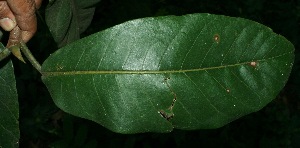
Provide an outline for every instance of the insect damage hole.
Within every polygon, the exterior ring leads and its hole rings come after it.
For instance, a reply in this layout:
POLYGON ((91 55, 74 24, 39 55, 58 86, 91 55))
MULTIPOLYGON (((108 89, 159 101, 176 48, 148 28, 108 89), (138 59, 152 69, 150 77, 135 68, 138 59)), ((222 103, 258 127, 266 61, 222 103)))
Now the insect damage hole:
POLYGON ((161 115, 161 116, 169 121, 170 120, 174 117, 174 114, 171 112, 167 112, 163 110, 161 110, 157 112, 161 115))
POLYGON ((165 82, 167 86, 173 95, 174 97, 172 101, 171 106, 170 105, 169 110, 172 110, 174 105, 175 105, 175 103, 177 98, 176 94, 173 90, 168 82, 170 79, 170 77, 168 77, 164 79, 165 82))
POLYGON ((220 41, 220 35, 219 34, 215 34, 213 37, 213 40, 217 43, 221 42, 220 41))
POLYGON ((164 77, 164 82, 167 86, 173 95, 174 96, 171 104, 168 109, 164 110, 161 110, 157 112, 164 118, 168 120, 171 120, 174 116, 173 110, 172 112, 174 106, 177 99, 176 94, 173 90, 168 82, 170 79, 170 77, 166 77, 165 79, 164 77))

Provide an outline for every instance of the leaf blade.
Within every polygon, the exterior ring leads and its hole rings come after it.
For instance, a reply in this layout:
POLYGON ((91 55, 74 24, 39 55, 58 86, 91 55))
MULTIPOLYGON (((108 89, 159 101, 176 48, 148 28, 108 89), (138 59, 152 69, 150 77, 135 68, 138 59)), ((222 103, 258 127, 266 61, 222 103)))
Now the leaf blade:
POLYGON ((166 132, 171 131, 173 127, 183 129, 216 128, 228 123, 242 116, 260 109, 272 100, 284 86, 290 72, 294 57, 293 52, 294 48, 292 44, 284 38, 275 34, 268 28, 255 22, 243 19, 206 14, 194 14, 177 17, 173 16, 141 19, 130 21, 98 33, 67 46, 53 54, 43 65, 43 79, 58 106, 74 114, 97 122, 114 131, 124 133, 151 132, 166 132), (71 96, 76 98, 77 104, 67 99, 71 96), (77 105, 67 109, 67 104, 77 105), (112 110, 105 112, 105 106, 112 110), (64 93, 62 89, 67 89, 68 93, 64 93), (80 113, 86 109, 86 114, 80 113), (162 116, 167 117, 166 121, 162 116), (104 117, 109 113, 109 117, 104 117))
POLYGON ((100 1, 100 0, 79 1, 77 0, 62 0, 60 1, 56 1, 52 2, 47 6, 45 18, 46 22, 53 37, 58 46, 61 47, 67 44, 79 39, 80 38, 80 34, 84 32, 90 24, 92 20, 95 9, 96 8, 88 8, 90 7, 96 3, 100 1))
POLYGON ((60 1, 54 1, 51 5, 47 7, 45 14, 45 20, 53 37, 55 41, 55 42, 60 43, 65 37, 68 32, 69 24, 71 23, 72 17, 72 6, 70 2, 72 1, 68 0, 62 0, 60 1))
POLYGON ((0 114, 1 118, 0 127, 0 147, 18 147, 19 145, 20 132, 19 131, 19 121, 18 123, 19 115, 19 109, 17 92, 16 87, 16 83, 14 75, 13 66, 11 61, 8 62, 5 60, 0 62, 0 91, 1 89, 0 98, 0 114))

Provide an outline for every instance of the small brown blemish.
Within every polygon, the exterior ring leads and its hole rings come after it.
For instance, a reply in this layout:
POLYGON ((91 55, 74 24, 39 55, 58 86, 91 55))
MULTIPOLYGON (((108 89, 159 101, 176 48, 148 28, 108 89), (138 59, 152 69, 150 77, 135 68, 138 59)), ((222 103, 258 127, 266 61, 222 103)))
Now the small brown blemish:
POLYGON ((213 38, 216 43, 219 43, 220 41, 220 35, 219 34, 215 34, 213 37, 213 38))
POLYGON ((64 67, 60 65, 57 64, 56 66, 56 70, 59 71, 63 69, 64 67))
POLYGON ((172 110, 174 106, 177 99, 176 94, 173 92, 174 97, 171 105, 169 108, 171 110, 172 110))
POLYGON ((255 67, 257 66, 257 62, 253 61, 251 63, 250 61, 250 66, 255 67))

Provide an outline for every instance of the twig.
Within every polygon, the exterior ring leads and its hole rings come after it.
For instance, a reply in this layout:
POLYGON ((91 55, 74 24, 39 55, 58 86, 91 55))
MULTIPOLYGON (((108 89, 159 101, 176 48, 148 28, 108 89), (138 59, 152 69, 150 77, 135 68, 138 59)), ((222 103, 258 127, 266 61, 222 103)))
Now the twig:
POLYGON ((41 65, 39 63, 34 57, 28 48, 25 43, 21 42, 20 44, 21 46, 21 50, 26 57, 33 66, 34 67, 41 73, 41 65))

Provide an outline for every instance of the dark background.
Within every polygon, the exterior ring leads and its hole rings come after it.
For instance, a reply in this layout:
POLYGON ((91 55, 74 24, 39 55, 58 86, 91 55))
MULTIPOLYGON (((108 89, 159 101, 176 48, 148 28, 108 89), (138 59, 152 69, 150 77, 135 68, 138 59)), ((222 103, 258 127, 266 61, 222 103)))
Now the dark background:
MULTIPOLYGON (((96 5, 96 11, 91 25, 82 36, 83 37, 123 22, 137 18, 166 15, 180 15, 194 13, 207 13, 218 14, 236 17, 240 17, 256 21, 273 29, 273 31, 284 36, 294 44, 296 56, 294 66, 289 81, 276 99, 260 111, 243 117, 219 129, 186 131, 176 129, 172 132, 163 134, 159 133, 150 133, 127 135, 114 133, 93 122, 75 117, 62 112, 54 105, 46 88, 41 81, 40 76, 30 65, 26 65, 15 60, 14 61, 20 105, 20 128, 21 134, 20 147, 85 147, 181 147, 270 147, 274 148, 279 147, 300 147, 300 84, 299 62, 300 58, 299 51, 299 36, 300 0, 222 0, 218 1, 210 0, 103 0, 96 5)), ((45 7, 47 3, 45 0, 40 12, 38 31, 34 38, 29 43, 29 48, 41 63, 52 53, 57 49, 53 40, 43 19, 45 7)))

